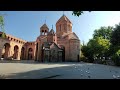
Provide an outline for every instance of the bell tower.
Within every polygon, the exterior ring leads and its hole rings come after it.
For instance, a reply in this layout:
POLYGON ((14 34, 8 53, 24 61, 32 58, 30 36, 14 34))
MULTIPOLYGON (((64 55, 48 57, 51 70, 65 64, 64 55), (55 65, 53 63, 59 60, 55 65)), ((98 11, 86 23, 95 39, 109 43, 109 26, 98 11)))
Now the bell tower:
POLYGON ((48 34, 49 30, 48 26, 45 24, 40 28, 40 35, 42 35, 43 36, 48 34))
POLYGON ((58 37, 60 37, 65 34, 71 33, 72 31, 72 24, 70 20, 63 14, 63 16, 57 21, 56 26, 56 33, 58 37))

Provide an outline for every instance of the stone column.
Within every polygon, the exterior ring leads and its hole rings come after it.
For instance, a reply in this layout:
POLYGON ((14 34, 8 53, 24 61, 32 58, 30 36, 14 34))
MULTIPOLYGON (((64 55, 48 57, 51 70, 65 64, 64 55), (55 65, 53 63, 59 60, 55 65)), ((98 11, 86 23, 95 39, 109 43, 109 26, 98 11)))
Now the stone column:
POLYGON ((28 60, 28 47, 26 47, 26 49, 25 53, 26 51, 25 56, 26 60, 28 60))
POLYGON ((21 52, 19 51, 17 56, 17 60, 20 60, 20 56, 21 52))
POLYGON ((33 56, 34 56, 33 59, 34 61, 36 58, 36 43, 34 47, 33 56))

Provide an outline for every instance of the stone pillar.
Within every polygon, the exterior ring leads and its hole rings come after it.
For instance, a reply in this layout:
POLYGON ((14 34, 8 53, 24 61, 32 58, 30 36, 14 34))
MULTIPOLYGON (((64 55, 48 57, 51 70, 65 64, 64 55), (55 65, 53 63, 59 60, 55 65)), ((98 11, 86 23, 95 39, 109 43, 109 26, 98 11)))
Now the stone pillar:
POLYGON ((26 54, 26 60, 28 60, 28 49, 27 47, 26 54))
POLYGON ((36 57, 36 44, 34 45, 34 49, 33 54, 34 52, 33 56, 35 56, 33 58, 35 61, 36 57))
POLYGON ((17 60, 20 60, 20 56, 21 52, 19 51, 17 56, 17 60))
POLYGON ((27 55, 27 46, 25 46, 24 58, 24 60, 27 60, 26 53, 27 55))
POLYGON ((7 57, 9 58, 10 56, 10 52, 11 54, 10 49, 10 48, 9 46, 8 53, 7 57))

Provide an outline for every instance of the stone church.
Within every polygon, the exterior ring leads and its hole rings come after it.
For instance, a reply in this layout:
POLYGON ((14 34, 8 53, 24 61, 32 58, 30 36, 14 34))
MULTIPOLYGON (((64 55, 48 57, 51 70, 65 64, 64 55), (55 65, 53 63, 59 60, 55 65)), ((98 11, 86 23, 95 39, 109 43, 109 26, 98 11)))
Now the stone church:
POLYGON ((1 38, 2 32, 0 32, 0 59, 11 60, 33 60, 43 62, 56 62, 73 61, 79 61, 80 53, 80 41, 77 35, 73 32, 72 31, 72 23, 64 14, 56 23, 56 33, 53 29, 49 29, 47 25, 45 24, 40 27, 40 34, 37 38, 36 41, 30 42, 26 41, 8 34, 6 34, 6 38, 1 38))

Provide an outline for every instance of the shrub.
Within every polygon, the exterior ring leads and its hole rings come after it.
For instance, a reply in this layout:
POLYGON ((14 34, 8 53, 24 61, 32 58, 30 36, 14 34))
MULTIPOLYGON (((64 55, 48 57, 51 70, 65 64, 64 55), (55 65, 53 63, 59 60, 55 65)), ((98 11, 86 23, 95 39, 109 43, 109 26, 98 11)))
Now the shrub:
POLYGON ((87 61, 86 57, 80 57, 80 61, 87 62, 87 61))
POLYGON ((114 62, 116 66, 120 66, 120 50, 118 50, 112 57, 112 59, 114 62))

